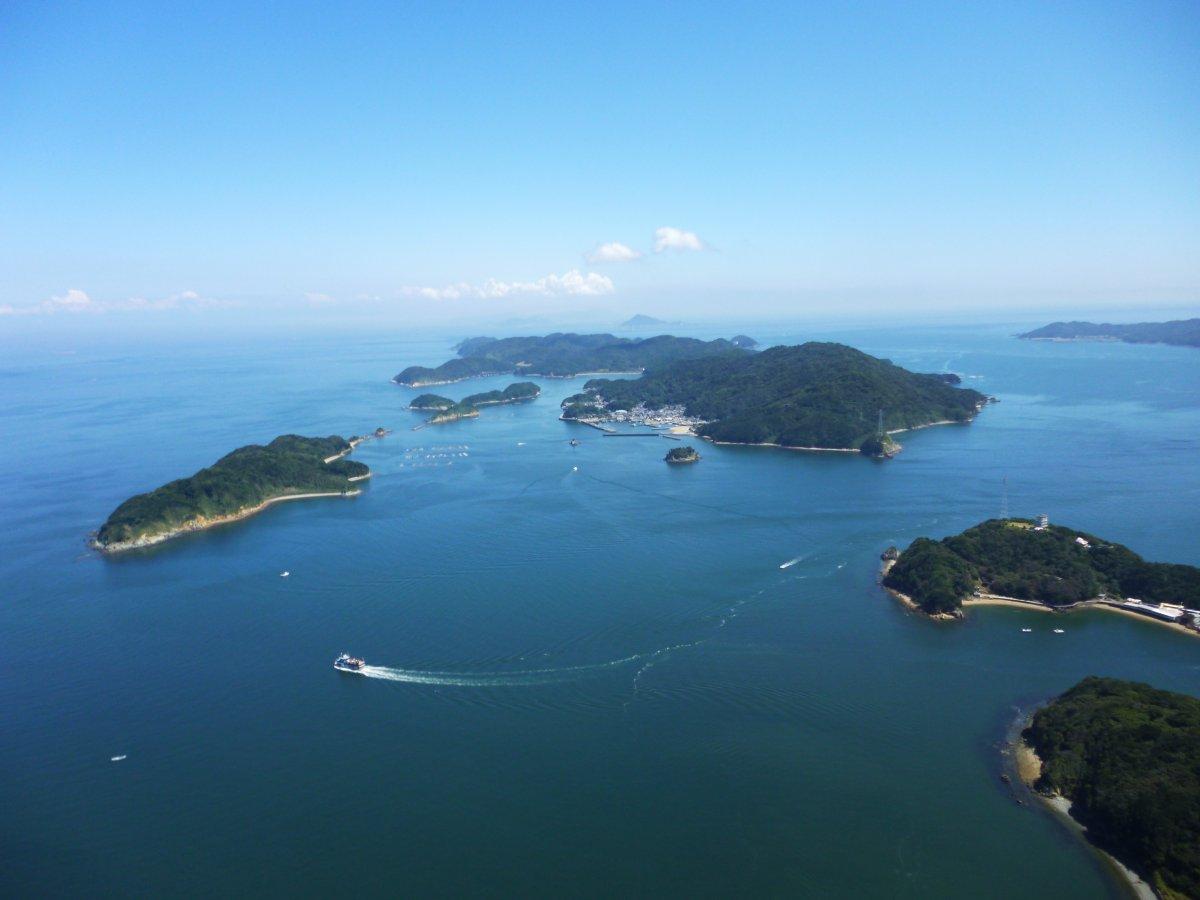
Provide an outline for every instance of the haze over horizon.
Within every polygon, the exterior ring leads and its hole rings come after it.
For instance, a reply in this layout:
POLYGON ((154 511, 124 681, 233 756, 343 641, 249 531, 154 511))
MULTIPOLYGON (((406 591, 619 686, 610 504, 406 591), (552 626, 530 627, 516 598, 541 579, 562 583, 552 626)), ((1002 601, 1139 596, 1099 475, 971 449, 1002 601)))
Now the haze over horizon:
POLYGON ((840 6, 834 9, 617 6, 580 10, 551 4, 251 9, 225 2, 180 8, 140 2, 77 7, 8 4, 0 13, 0 271, 0 328, 95 328, 114 321, 190 322, 199 317, 268 323, 365 319, 401 325, 539 321, 618 323, 635 312, 688 321, 828 316, 892 312, 926 316, 1056 315, 1073 310, 1181 318, 1200 308, 1200 56, 1200 6, 1159 1, 1141 4, 840 6))

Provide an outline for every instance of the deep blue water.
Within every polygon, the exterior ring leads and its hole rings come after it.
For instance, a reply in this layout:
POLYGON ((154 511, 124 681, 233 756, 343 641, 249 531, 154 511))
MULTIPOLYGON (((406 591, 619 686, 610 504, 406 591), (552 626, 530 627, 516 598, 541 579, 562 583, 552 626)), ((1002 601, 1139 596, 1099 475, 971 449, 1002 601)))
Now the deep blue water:
MULTIPOLYGON (((973 610, 964 625, 942 626, 907 615, 876 585, 879 551, 921 535, 944 536, 999 513, 1005 488, 1013 515, 1037 514, 1126 543, 1149 558, 1200 564, 1200 353, 1174 347, 1016 342, 1006 327, 756 334, 771 343, 834 338, 920 371, 953 371, 1000 400, 971 424, 911 432, 895 461, 702 445, 698 466, 667 467, 665 439, 616 439, 556 420, 558 402, 584 380, 539 380, 545 393, 533 404, 486 409, 480 419, 412 432, 411 392, 388 381, 405 364, 442 362, 459 335, 412 338, 374 333, 212 343, 33 341, 8 347, 0 367, 0 714, 0 889, 8 895, 355 893, 370 895, 771 895, 919 897, 1116 896, 1102 863, 1054 820, 1013 800, 998 781, 998 743, 1016 714, 1092 673, 1133 678, 1200 696, 1200 641, 1101 611, 1072 615, 1057 636, 1044 615, 1009 609, 973 610), (396 432, 355 452, 375 473, 360 498, 285 503, 244 522, 110 560, 87 551, 84 539, 123 498, 203 467, 235 447, 281 434, 357 434, 382 423, 396 432), (366 657, 382 678, 339 676, 329 663, 343 649, 366 657)), ((510 379, 480 379, 444 389, 453 396, 503 386, 510 379)))

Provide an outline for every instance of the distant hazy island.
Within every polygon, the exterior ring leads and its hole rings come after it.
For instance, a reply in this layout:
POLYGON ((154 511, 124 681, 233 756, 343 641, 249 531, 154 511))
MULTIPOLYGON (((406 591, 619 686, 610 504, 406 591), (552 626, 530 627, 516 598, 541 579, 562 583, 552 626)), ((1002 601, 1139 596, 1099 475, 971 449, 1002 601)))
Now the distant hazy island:
POLYGON ((1034 714, 1018 749, 1021 777, 1086 829, 1086 838, 1136 873, 1162 898, 1200 898, 1200 699, 1159 689, 1143 684, 1092 675, 1034 714))
POLYGON ((989 399, 982 394, 950 385, 944 376, 917 374, 844 345, 812 342, 798 346, 773 348, 760 352, 734 352, 669 363, 633 380, 592 379, 586 383, 584 392, 564 400, 563 418, 592 422, 633 417, 635 421, 647 418, 646 411, 666 411, 657 417, 689 423, 695 434, 720 443, 760 444, 799 449, 857 451, 874 456, 889 456, 900 448, 889 435, 894 432, 936 424, 968 423, 989 399))
POLYGON ((671 448, 665 456, 665 461, 672 464, 691 463, 698 461, 700 457, 699 453, 691 446, 671 448))
POLYGON ((267 445, 248 445, 230 453, 213 465, 188 478, 176 480, 147 493, 136 495, 117 507, 98 532, 92 546, 109 553, 155 544, 181 534, 248 517, 277 501, 324 496, 350 496, 359 493, 353 484, 370 476, 370 470, 362 463, 342 459, 359 439, 352 442, 338 435, 319 439, 284 434, 267 445))
POLYGON ((452 383, 470 378, 511 373, 524 376, 569 377, 584 373, 639 373, 645 369, 679 360, 743 351, 730 341, 722 339, 709 341, 663 335, 644 339, 624 338, 608 334, 571 334, 558 333, 540 337, 519 337, 500 339, 485 337, 468 338, 456 346, 459 357, 437 367, 409 366, 392 379, 398 384, 415 387, 452 383))
POLYGON ((1200 318, 1155 323, 1113 324, 1096 324, 1088 322, 1056 322, 1020 335, 1021 339, 1063 341, 1118 341, 1130 343, 1158 343, 1194 347, 1200 347, 1200 318))
POLYGON ((939 541, 919 537, 902 553, 885 553, 884 585, 903 602, 933 616, 961 616, 963 604, 995 602, 1019 603, 1059 609, 1099 605, 1191 629, 1200 605, 1200 569, 1190 565, 1148 562, 1127 547, 1073 529, 1021 519, 994 519, 939 541))
POLYGON ((636 314, 619 325, 618 327, 624 330, 634 330, 656 328, 666 326, 677 326, 682 323, 675 321, 668 321, 642 314, 636 314))

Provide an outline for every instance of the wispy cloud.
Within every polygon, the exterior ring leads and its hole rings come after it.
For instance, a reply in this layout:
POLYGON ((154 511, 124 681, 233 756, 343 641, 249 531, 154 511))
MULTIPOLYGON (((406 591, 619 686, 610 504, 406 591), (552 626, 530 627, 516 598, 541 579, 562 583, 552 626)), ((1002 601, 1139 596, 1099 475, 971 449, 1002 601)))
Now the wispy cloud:
POLYGON ((615 241, 601 244, 587 256, 588 261, 592 263, 625 262, 636 260, 642 257, 643 253, 619 242, 615 241))
POLYGON ((24 306, 0 305, 0 315, 100 314, 114 312, 156 311, 180 309, 197 309, 208 307, 229 306, 227 302, 203 297, 195 291, 188 290, 157 298, 132 297, 120 300, 97 300, 81 289, 72 288, 60 295, 55 295, 38 303, 24 306))
POLYGON ((561 275, 551 274, 533 281, 523 282, 509 282, 490 279, 480 284, 461 282, 440 287, 429 287, 409 286, 401 289, 402 295, 435 300, 453 300, 465 298, 494 299, 523 295, 548 296, 598 296, 612 293, 615 287, 609 277, 593 272, 584 273, 577 269, 573 269, 561 275))
POLYGON ((656 229, 654 251, 660 253, 670 250, 683 251, 697 251, 705 249, 706 245, 696 233, 667 226, 656 229))

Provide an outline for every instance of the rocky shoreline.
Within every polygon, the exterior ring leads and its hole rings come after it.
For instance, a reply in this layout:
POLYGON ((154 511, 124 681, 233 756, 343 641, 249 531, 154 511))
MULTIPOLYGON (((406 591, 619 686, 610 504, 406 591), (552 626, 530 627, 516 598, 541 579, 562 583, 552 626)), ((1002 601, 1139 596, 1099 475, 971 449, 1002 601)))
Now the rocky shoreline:
POLYGON ((94 549, 107 555, 153 546, 179 536, 246 519, 264 510, 275 503, 303 499, 326 497, 354 497, 361 494, 361 489, 343 492, 326 492, 283 495, 267 499, 259 505, 244 508, 225 516, 209 517, 200 517, 170 530, 140 537, 135 540, 102 544, 93 538, 88 544, 94 549))

